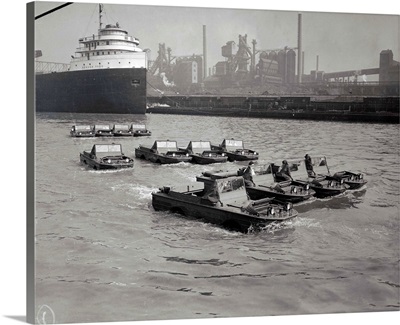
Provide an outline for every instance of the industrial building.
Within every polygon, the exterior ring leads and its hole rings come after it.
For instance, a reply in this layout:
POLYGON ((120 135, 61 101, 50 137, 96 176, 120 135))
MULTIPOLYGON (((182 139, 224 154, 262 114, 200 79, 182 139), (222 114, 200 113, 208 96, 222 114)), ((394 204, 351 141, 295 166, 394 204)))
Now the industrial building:
POLYGON ((164 43, 160 43, 159 46, 158 55, 155 61, 150 61, 148 72, 148 77, 151 86, 163 89, 169 88, 180 89, 187 91, 193 91, 194 89, 198 89, 203 81, 203 56, 194 54, 190 56, 172 56, 172 48, 166 47, 164 43))
POLYGON ((203 81, 202 68, 203 60, 201 56, 197 55, 193 55, 189 57, 180 57, 176 58, 176 61, 173 67, 173 78, 174 82, 178 87, 182 88, 188 85, 193 86, 200 85, 203 81))
POLYGON ((210 72, 207 77, 207 55, 206 26, 203 26, 203 53, 189 56, 171 56, 171 48, 165 48, 165 44, 160 44, 157 59, 153 62, 149 62, 149 80, 159 79, 164 82, 156 84, 161 87, 174 87, 175 92, 191 94, 205 92, 223 95, 225 90, 234 88, 236 93, 245 92, 249 93, 277 95, 285 94, 290 95, 337 95, 399 96, 399 62, 394 60, 393 53, 390 49, 381 51, 376 67, 356 70, 331 72, 320 71, 318 67, 318 56, 315 70, 311 70, 308 75, 304 73, 304 52, 302 46, 302 15, 298 14, 297 46, 277 49, 257 49, 257 40, 253 39, 249 45, 247 34, 238 35, 237 42, 230 40, 221 46, 221 60, 212 65, 210 72), (366 76, 376 75, 378 80, 374 82, 366 82, 366 76))

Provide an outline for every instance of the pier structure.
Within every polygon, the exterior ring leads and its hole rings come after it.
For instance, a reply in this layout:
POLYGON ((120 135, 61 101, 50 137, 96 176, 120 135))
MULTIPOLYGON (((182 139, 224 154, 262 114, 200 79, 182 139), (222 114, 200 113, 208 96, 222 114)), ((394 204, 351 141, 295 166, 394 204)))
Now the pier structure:
POLYGON ((188 96, 173 95, 169 96, 162 96, 148 97, 148 104, 147 113, 164 114, 197 115, 266 118, 299 119, 356 122, 388 123, 395 124, 400 123, 399 112, 399 97, 365 97, 353 96, 343 97, 321 96, 312 97, 304 96, 246 96, 234 95, 228 96, 198 95, 188 96))

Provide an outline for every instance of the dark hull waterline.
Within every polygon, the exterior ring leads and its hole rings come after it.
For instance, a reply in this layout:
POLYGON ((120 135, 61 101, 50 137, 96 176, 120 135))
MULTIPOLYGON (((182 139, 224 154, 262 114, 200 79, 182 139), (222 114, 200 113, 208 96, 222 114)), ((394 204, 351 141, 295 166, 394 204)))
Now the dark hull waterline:
POLYGON ((146 68, 125 68, 123 69, 104 69, 77 71, 71 71, 36 75, 36 112, 92 113, 129 114, 145 114, 146 110, 146 68))

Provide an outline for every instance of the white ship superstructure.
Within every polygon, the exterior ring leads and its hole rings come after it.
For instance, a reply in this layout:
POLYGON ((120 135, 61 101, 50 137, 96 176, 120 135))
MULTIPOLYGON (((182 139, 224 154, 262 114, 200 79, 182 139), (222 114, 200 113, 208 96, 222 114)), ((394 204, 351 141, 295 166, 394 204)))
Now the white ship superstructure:
POLYGON ((102 8, 102 4, 99 7, 99 26, 98 35, 94 35, 79 39, 80 46, 77 49, 70 63, 70 71, 98 69, 119 68, 147 68, 146 52, 139 48, 139 40, 132 36, 128 35, 127 31, 120 28, 118 22, 115 25, 109 24, 102 28, 101 18, 102 8))

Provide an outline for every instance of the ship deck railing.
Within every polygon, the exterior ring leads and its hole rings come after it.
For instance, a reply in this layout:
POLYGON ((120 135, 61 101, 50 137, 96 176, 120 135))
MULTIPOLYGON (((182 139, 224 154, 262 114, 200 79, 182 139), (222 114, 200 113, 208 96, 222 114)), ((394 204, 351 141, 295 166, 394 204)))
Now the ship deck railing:
POLYGON ((68 71, 70 67, 70 65, 69 64, 61 63, 49 62, 39 61, 35 61, 35 73, 38 74, 44 74, 48 73, 61 72, 68 71))

